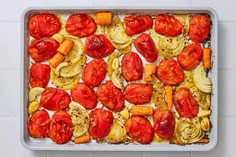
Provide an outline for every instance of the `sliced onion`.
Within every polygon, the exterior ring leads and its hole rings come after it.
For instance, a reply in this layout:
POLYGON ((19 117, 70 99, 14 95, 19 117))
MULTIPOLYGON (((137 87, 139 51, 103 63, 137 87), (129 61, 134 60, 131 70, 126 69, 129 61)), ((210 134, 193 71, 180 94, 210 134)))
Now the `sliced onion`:
POLYGON ((198 141, 204 137, 205 133, 202 131, 200 122, 198 117, 196 117, 191 119, 187 118, 182 118, 177 121, 176 134, 176 136, 175 134, 178 143, 181 144, 190 144, 198 141))

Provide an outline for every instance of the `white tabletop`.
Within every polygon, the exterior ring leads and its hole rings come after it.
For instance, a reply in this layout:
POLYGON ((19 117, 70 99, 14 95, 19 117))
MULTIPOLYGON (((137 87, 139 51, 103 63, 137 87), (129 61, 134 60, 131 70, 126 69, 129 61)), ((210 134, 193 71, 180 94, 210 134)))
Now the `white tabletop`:
POLYGON ((233 142, 236 140, 236 107, 234 98, 236 95, 236 38, 236 15, 235 0, 50 0, 6 0, 0 4, 0 90, 0 150, 1 156, 21 157, 29 157, 33 156, 38 157, 61 157, 66 156, 71 157, 75 156, 104 157, 109 156, 150 157, 154 156, 169 157, 173 156, 176 157, 235 157, 236 155, 235 146, 233 142), (211 7, 216 10, 219 16, 219 100, 219 129, 218 144, 214 150, 207 152, 67 152, 45 151, 30 151, 24 148, 20 142, 20 120, 19 111, 20 103, 20 81, 19 76, 20 64, 21 42, 20 33, 21 35, 21 15, 24 9, 28 7, 37 6, 95 6, 93 5, 102 6, 180 6, 193 7, 198 6, 211 7))

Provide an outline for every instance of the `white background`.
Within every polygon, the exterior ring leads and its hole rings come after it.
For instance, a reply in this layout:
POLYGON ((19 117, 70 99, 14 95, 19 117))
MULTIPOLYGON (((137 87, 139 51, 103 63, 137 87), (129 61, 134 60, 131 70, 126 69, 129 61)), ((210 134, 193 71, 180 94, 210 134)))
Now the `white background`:
POLYGON ((235 48, 236 44, 236 15, 235 0, 70 0, 7 0, 0 4, 0 90, 0 156, 6 156, 17 157, 21 156, 26 157, 61 157, 65 156, 72 157, 76 156, 99 157, 113 156, 146 157, 158 156, 165 157, 169 157, 173 156, 178 157, 235 157, 236 155, 235 145, 236 135, 236 106, 235 102, 236 90, 236 52, 235 48), (67 152, 45 151, 30 151, 24 148, 20 142, 20 118, 19 113, 20 109, 20 72, 19 74, 20 68, 21 40, 20 36, 21 32, 21 14, 25 8, 35 6, 95 6, 93 5, 102 6, 183 6, 187 7, 206 6, 211 7, 216 10, 219 16, 219 105, 219 128, 218 145, 212 151, 206 152, 67 152))

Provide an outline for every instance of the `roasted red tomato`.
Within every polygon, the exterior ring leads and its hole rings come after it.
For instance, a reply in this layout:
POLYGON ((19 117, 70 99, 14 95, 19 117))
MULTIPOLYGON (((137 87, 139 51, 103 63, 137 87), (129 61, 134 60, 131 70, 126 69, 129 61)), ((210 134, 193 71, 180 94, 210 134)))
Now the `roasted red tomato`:
POLYGON ((91 35, 96 31, 97 27, 97 26, 93 18, 88 15, 84 14, 75 14, 73 15, 72 15, 67 19, 65 29, 66 27, 66 31, 70 34, 79 37, 79 38, 86 37, 91 35))
POLYGON ((155 133, 161 137, 162 138, 167 139, 171 138, 174 132, 175 128, 175 120, 172 112, 168 110, 161 110, 157 109, 157 111, 156 109, 153 116, 154 122, 154 129, 155 133))
POLYGON ((57 52, 57 49, 60 45, 57 41, 52 38, 42 38, 44 39, 34 40, 32 41, 28 49, 28 52, 34 61, 39 62, 45 61, 49 59, 54 56, 57 52))
POLYGON ((203 55, 203 51, 200 45, 198 44, 191 44, 189 45, 183 49, 183 51, 177 56, 177 60, 179 63, 183 68, 183 69, 188 70, 192 70, 196 67, 198 66, 202 59, 203 55))
POLYGON ((136 141, 142 144, 148 144, 152 142, 154 134, 154 131, 150 123, 146 118, 139 116, 132 116, 132 117, 128 119, 125 123, 125 128, 127 132, 128 136, 129 136, 136 141))
POLYGON ((113 119, 114 119, 113 115, 111 111, 105 110, 101 108, 98 108, 89 113, 90 119, 89 133, 93 138, 98 139, 103 138, 103 137, 107 136, 113 123, 113 119))
POLYGON ((83 106, 87 109, 92 109, 96 107, 97 103, 97 97, 93 89, 88 86, 87 84, 83 83, 78 83, 76 86, 71 89, 71 93, 72 99, 76 102, 77 102, 83 106))
POLYGON ((189 36, 193 42, 202 42, 206 39, 208 38, 210 29, 210 22, 208 18, 206 16, 202 15, 198 15, 196 16, 195 16, 190 19, 189 36))
POLYGON ((59 19, 53 14, 44 13, 42 14, 38 14, 31 17, 30 16, 29 23, 29 27, 30 35, 37 39, 39 39, 43 37, 51 37, 51 36, 59 31, 61 27, 61 23, 59 19))
POLYGON ((50 124, 49 131, 49 136, 52 140, 58 144, 63 144, 67 142, 71 139, 73 133, 72 132, 72 121, 70 115, 66 112, 62 110, 58 110, 60 111, 55 112, 52 117, 50 124))
POLYGON ((156 60, 158 56, 158 52, 155 46, 155 44, 153 40, 149 34, 144 33, 142 34, 135 39, 134 42, 135 47, 140 54, 147 60, 145 61, 152 62, 156 61, 156 60))
POLYGON ((149 103, 151 98, 153 89, 152 85, 141 83, 130 83, 132 84, 128 84, 125 88, 123 93, 126 100, 132 103, 137 104, 142 104, 149 103))
POLYGON ((162 82, 165 84, 170 85, 179 85, 184 80, 184 76, 183 71, 178 63, 173 59, 163 59, 160 63, 158 67, 157 68, 157 76, 160 80, 162 82))
POLYGON ((100 34, 95 34, 88 37, 85 42, 85 53, 89 56, 95 58, 100 58, 105 57, 111 54, 114 50, 115 49, 110 41, 104 35, 100 34))
POLYGON ((121 66, 122 74, 126 80, 126 81, 130 81, 139 80, 142 78, 143 70, 144 67, 143 66, 141 58, 135 53, 133 52, 128 52, 130 53, 126 53, 122 59, 121 64, 122 64, 121 66))
POLYGON ((155 20, 155 32, 166 36, 176 36, 181 34, 182 32, 183 26, 174 16, 164 15, 158 15, 155 20))
POLYGON ((42 94, 41 95, 40 104, 45 108, 49 110, 57 111, 58 110, 62 109, 66 109, 71 101, 69 94, 65 91, 57 88, 50 87, 46 87, 42 94))
POLYGON ((47 137, 49 131, 49 127, 50 119, 48 112, 44 110, 39 110, 37 111, 30 117, 28 125, 28 128, 30 136, 37 138, 43 138, 47 137))
POLYGON ((82 80, 87 84, 94 87, 99 85, 103 80, 105 77, 107 70, 105 61, 102 59, 94 59, 88 63, 85 67, 82 74, 82 80))
POLYGON ((30 69, 30 84, 32 88, 37 87, 42 87, 42 88, 46 87, 49 81, 50 77, 50 66, 46 64, 37 63, 33 63, 30 69))
POLYGON ((96 94, 97 96, 99 101, 105 106, 109 109, 114 111, 117 112, 121 111, 123 109, 124 105, 124 99, 121 91, 115 86, 113 84, 111 81, 107 81, 106 83, 98 87, 97 92, 96 90, 96 94))
POLYGON ((132 15, 128 16, 124 18, 125 30, 128 35, 132 35, 140 33, 152 27, 153 23, 152 17, 150 16, 143 16, 132 15))
POLYGON ((197 101, 194 98, 188 88, 184 87, 180 87, 182 88, 178 88, 174 95, 174 104, 176 109, 180 116, 180 117, 191 118, 195 117, 197 114, 199 110, 199 105, 197 101))

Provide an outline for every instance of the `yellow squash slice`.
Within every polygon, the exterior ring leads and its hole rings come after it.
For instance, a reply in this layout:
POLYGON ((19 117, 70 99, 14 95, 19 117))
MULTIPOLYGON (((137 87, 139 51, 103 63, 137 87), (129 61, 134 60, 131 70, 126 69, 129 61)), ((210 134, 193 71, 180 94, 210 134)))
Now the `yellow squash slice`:
POLYGON ((73 135, 75 138, 83 135, 88 131, 89 125, 89 115, 86 109, 81 105, 73 101, 71 101, 70 105, 69 103, 69 108, 68 112, 70 115, 72 120, 73 128, 72 126, 73 131, 73 135))
POLYGON ((52 83, 57 87, 65 90, 69 90, 75 86, 79 81, 79 77, 78 75, 71 77, 61 77, 61 76, 56 74, 55 71, 55 69, 51 69, 50 76, 52 83))

